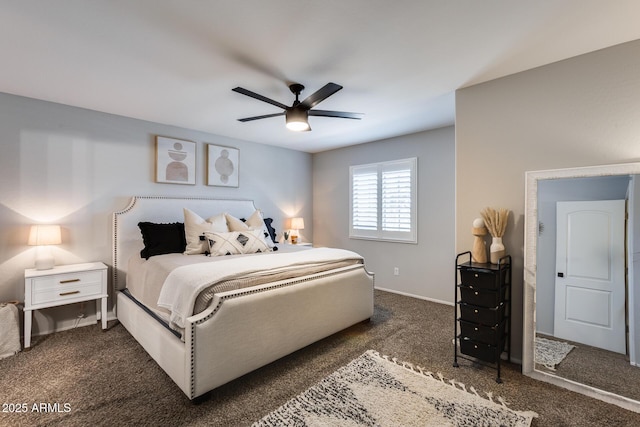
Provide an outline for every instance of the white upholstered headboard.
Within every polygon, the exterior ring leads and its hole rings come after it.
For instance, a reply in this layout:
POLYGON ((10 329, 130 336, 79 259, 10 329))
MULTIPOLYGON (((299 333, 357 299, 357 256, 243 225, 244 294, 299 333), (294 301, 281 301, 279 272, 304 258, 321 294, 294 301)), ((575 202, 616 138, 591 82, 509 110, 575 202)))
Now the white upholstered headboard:
POLYGON ((216 214, 226 212, 238 218, 248 218, 256 209, 253 201, 247 200, 214 199, 202 198, 182 198, 143 196, 134 196, 127 207, 113 214, 113 285, 115 290, 125 289, 126 285, 126 276, 129 258, 135 254, 139 254, 144 245, 138 223, 144 221, 159 223, 184 222, 183 208, 187 208, 204 218, 208 218, 216 214))

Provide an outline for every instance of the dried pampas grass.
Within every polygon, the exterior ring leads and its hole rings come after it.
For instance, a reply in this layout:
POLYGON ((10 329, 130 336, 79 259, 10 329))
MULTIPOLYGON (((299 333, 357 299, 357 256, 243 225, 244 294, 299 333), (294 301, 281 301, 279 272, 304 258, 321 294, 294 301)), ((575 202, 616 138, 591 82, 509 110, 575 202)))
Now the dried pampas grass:
POLYGON ((492 208, 487 207, 481 211, 481 215, 485 223, 485 225, 492 237, 502 237, 505 232, 508 220, 508 216, 511 210, 501 208, 497 210, 492 208))

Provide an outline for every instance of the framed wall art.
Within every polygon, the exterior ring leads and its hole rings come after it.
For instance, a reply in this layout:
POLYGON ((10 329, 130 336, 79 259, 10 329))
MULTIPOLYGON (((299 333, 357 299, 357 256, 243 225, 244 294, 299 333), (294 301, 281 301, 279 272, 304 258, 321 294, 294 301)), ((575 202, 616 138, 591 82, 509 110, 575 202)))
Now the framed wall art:
POLYGON ((239 149, 211 144, 207 144, 207 185, 214 186, 235 187, 239 187, 239 149))
POLYGON ((156 182, 161 183, 184 184, 195 185, 196 181, 196 142, 181 140, 160 136, 156 136, 156 182))

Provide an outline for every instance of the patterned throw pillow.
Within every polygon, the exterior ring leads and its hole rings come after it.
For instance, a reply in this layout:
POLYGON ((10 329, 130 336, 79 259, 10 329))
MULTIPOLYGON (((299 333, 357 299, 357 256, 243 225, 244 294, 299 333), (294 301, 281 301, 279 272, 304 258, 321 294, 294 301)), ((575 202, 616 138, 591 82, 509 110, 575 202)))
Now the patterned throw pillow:
POLYGON ((184 251, 185 255, 201 254, 206 252, 208 248, 206 241, 201 238, 205 232, 225 232, 229 231, 226 222, 226 217, 224 213, 218 214, 206 219, 201 218, 198 214, 184 207, 184 224, 186 240, 186 247, 184 251))
POLYGON ((220 232, 206 232, 205 234, 209 247, 210 256, 216 256, 240 254, 247 254, 265 252, 269 252, 273 250, 267 245, 262 237, 262 230, 242 230, 244 231, 220 232))
POLYGON ((229 231, 262 230, 262 236, 268 246, 272 248, 275 246, 275 241, 271 239, 271 237, 260 210, 256 210, 246 221, 237 218, 227 213, 225 214, 229 231))

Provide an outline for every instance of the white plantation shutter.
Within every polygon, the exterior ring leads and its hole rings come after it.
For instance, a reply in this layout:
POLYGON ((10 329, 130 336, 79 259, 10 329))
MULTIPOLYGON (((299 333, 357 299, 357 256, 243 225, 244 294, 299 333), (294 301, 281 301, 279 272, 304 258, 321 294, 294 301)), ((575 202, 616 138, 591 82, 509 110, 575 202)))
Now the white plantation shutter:
POLYGON ((354 229, 367 230, 376 230, 378 223, 378 178, 376 170, 368 170, 364 169, 353 175, 352 188, 353 188, 352 195, 352 223, 354 229))
POLYGON ((416 191, 417 158, 357 166, 350 167, 350 237, 357 238, 395 241, 417 243, 417 233, 416 220, 417 216, 416 191))
POLYGON ((382 229, 389 231, 403 231, 407 232, 411 230, 411 209, 412 205, 411 182, 411 169, 401 169, 403 170, 386 171, 382 171, 382 229))

